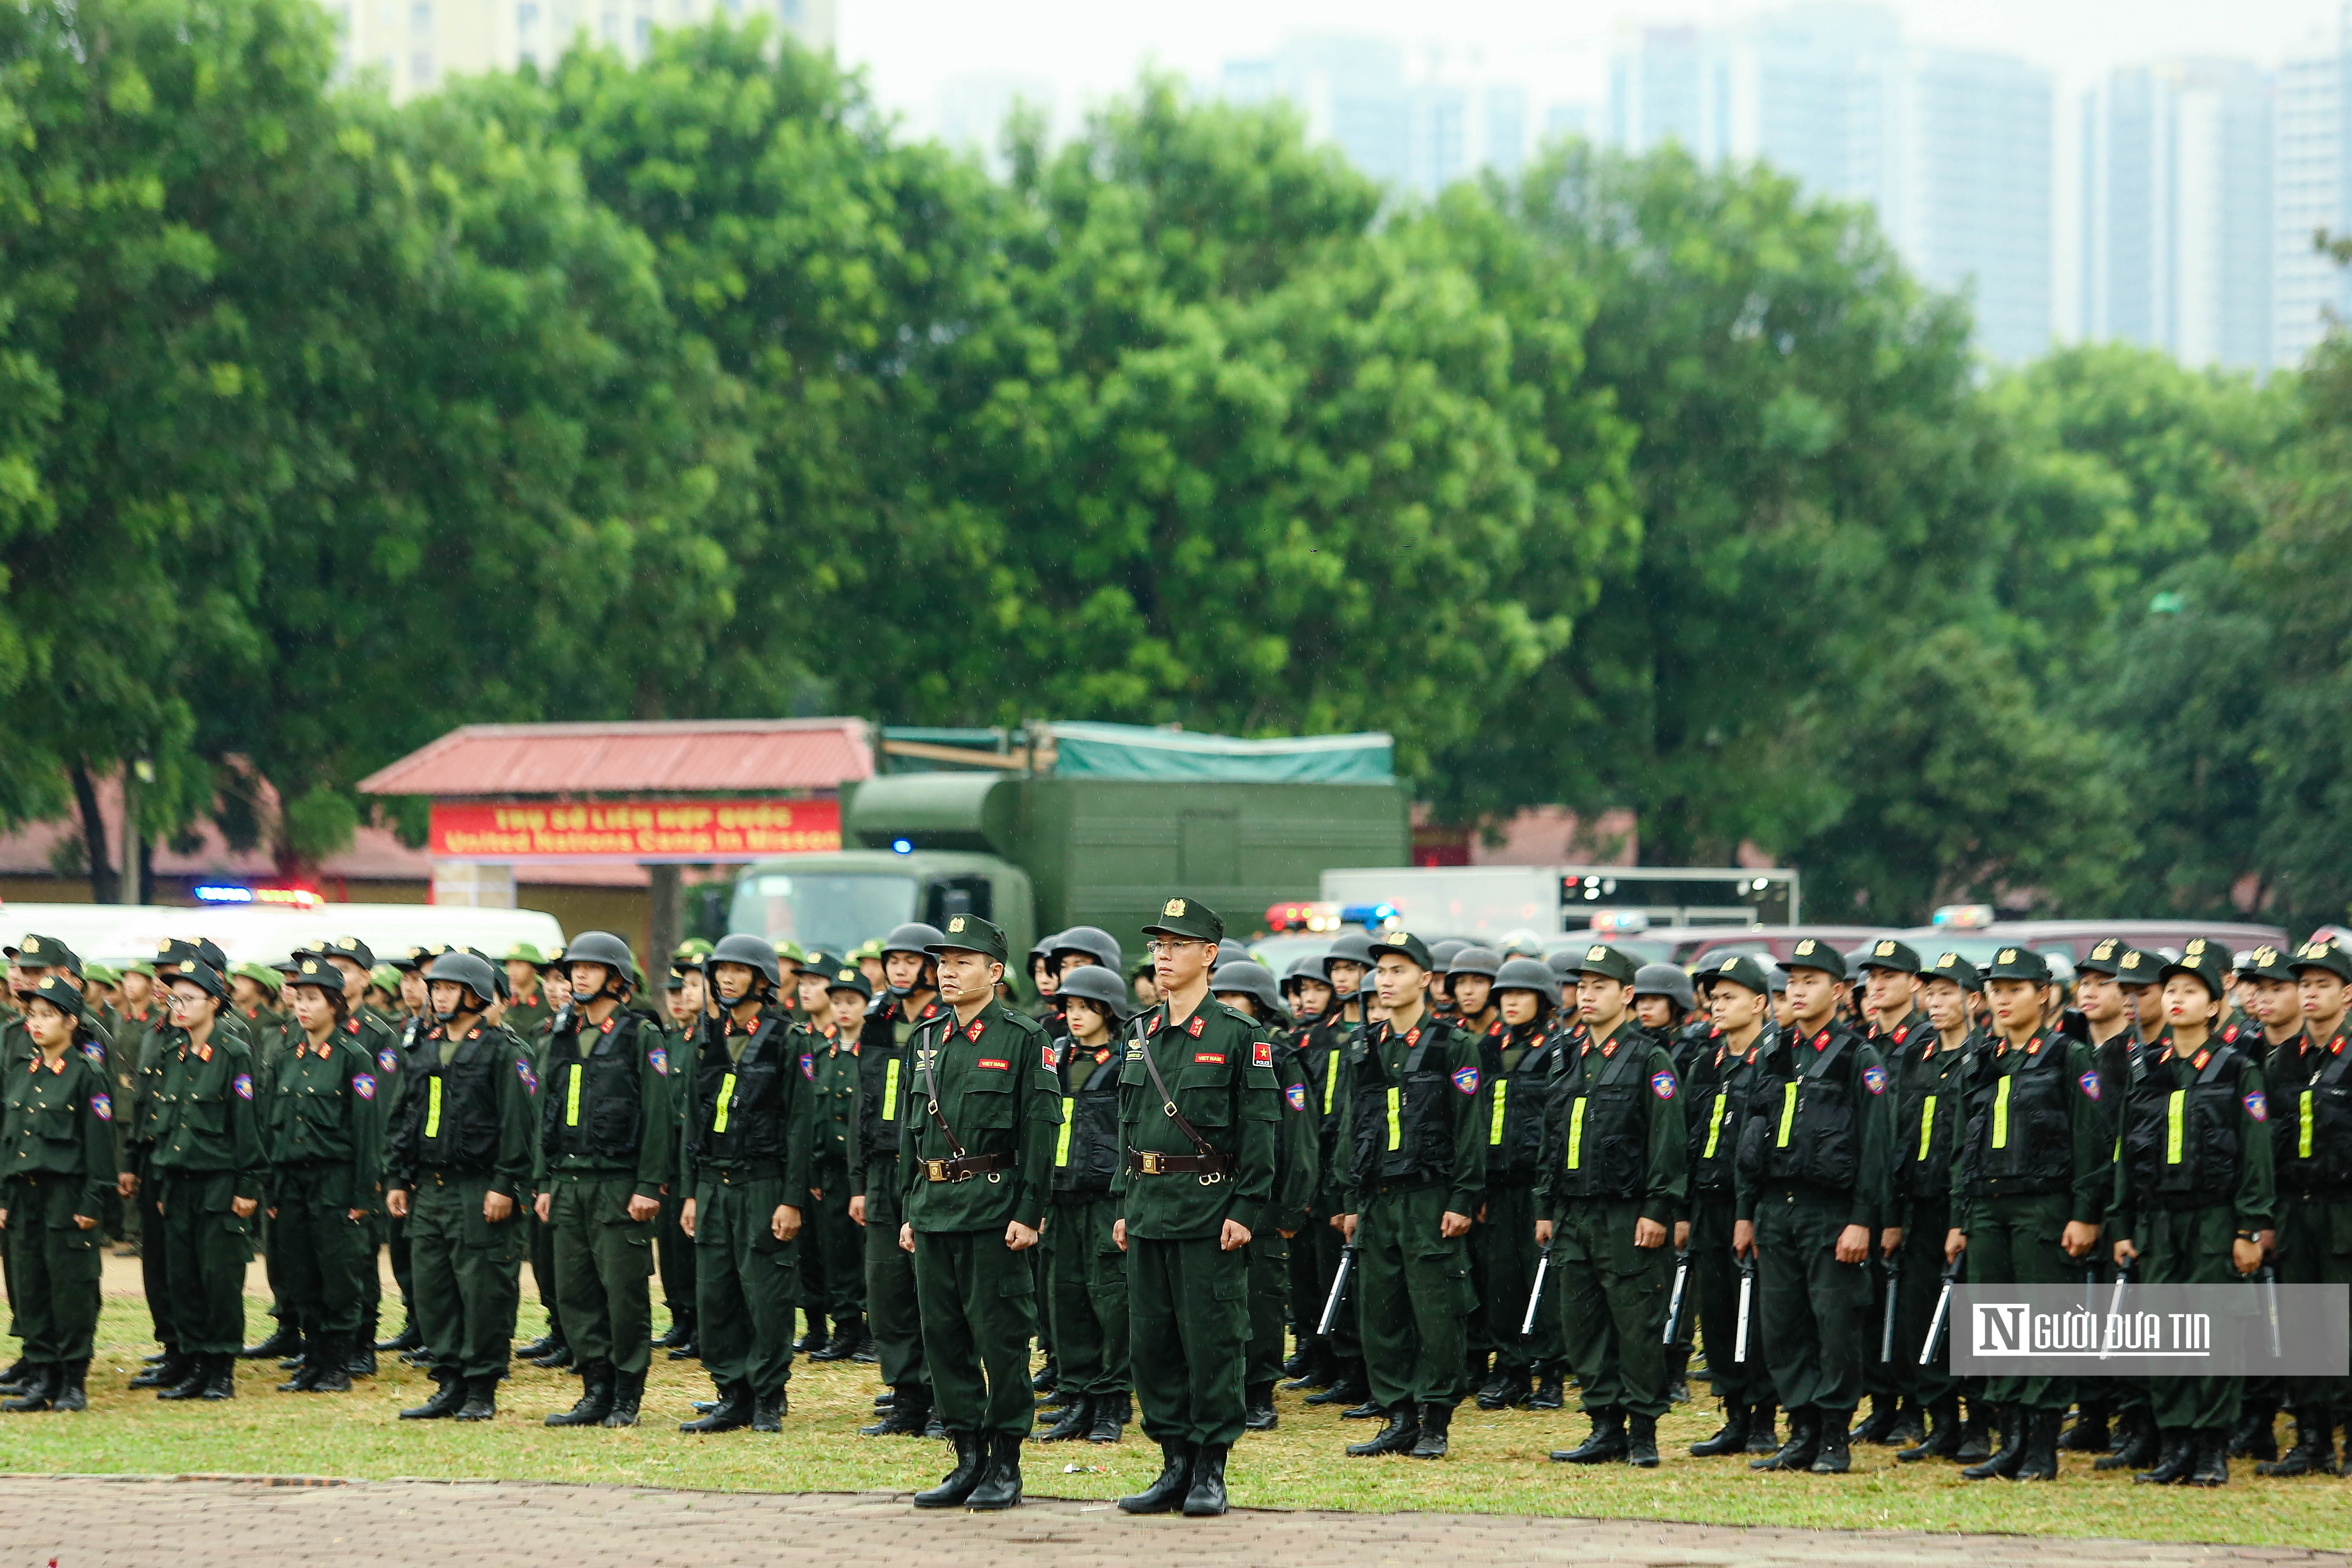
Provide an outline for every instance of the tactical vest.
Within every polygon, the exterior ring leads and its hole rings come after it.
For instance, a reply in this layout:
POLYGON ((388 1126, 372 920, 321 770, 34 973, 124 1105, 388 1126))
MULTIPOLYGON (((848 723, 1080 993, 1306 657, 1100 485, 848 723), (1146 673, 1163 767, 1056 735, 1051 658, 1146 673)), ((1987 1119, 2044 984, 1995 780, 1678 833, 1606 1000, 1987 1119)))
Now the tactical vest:
POLYGON ((512 1068, 500 1047, 506 1038, 501 1031, 478 1027, 469 1038, 454 1042, 445 1036, 426 1042, 433 1049, 435 1061, 419 1071, 420 1081, 410 1089, 409 1114, 415 1120, 419 1165, 447 1171, 485 1172, 498 1164, 500 1139, 498 1073, 512 1068))
POLYGON ((1483 1070, 1490 1089, 1487 1120, 1487 1173, 1489 1186, 1526 1186, 1540 1176, 1546 1108, 1551 1103, 1560 1054, 1555 1039, 1546 1033, 1533 1033, 1515 1067, 1506 1067, 1506 1042, 1517 1044, 1511 1033, 1485 1042, 1483 1070))
POLYGON ((551 1037, 547 1079, 542 1088, 542 1149, 551 1161, 576 1155, 604 1165, 633 1165, 637 1159, 644 1111, 639 1100, 637 1056, 644 1026, 639 1016, 622 1010, 609 1018, 584 1058, 575 1050, 579 1027, 585 1020, 575 1015, 571 1026, 551 1037))
POLYGON ((2074 1179, 2072 1124, 2067 1098, 2071 1079, 2065 1039, 2035 1037, 2011 1072, 2000 1071, 2008 1057, 1987 1056, 1984 1069, 1969 1089, 1969 1137, 1977 1156, 1972 1185, 1979 1194, 1998 1197, 2044 1194, 2066 1191, 2074 1179))
POLYGON ((1400 1182, 1443 1182, 1452 1178, 1453 1135, 1446 1096, 1458 1093, 1442 1065, 1446 1058, 1436 1048, 1446 1041, 1452 1027, 1439 1020, 1426 1019, 1405 1036, 1407 1047, 1400 1073, 1391 1078, 1379 1048, 1389 1036, 1386 1027, 1360 1036, 1353 1059, 1353 1179, 1358 1185, 1400 1182))
POLYGON ((2189 1210, 2234 1200, 2242 1164, 2237 1123, 2241 1110, 2237 1083, 2247 1059, 2231 1046, 2214 1047, 2189 1087, 2176 1089, 2171 1070, 2154 1071, 2130 1087, 2122 1158, 2126 1162, 2135 1195, 2144 1204, 2158 1209, 2189 1210))
POLYGON ((1937 1205, 1948 1202, 1955 1126, 1966 1127, 1968 1113, 1965 1099, 1970 1070, 1964 1065, 1956 1077, 1929 1073, 1923 1081, 1912 1082, 1908 1071, 1899 1072, 1895 1094, 1895 1142, 1890 1179, 1894 1196, 1937 1205))
POLYGON ((2325 1195, 2336 1200, 2352 1186, 2352 1050, 2338 1035, 2317 1076, 2299 1089, 2273 1088, 2270 1110, 2278 1190, 2291 1195, 2325 1195))
POLYGON ((688 1131, 688 1153, 693 1158, 731 1167, 784 1161, 793 1076, 798 1072, 788 1020, 770 1010, 761 1017, 739 1058, 730 1061, 724 1020, 704 1019, 701 1042, 694 1063, 697 1112, 695 1122, 688 1131))
POLYGON ((1309 1095, 1309 1108, 1318 1119, 1318 1149, 1328 1151, 1340 1134, 1349 1107, 1339 1103, 1338 1089, 1351 1026, 1342 1024, 1320 1020, 1298 1032, 1297 1048, 1309 1095))
POLYGON ((1096 1062, 1094 1051, 1071 1039, 1065 1047, 1076 1055, 1062 1074, 1062 1124, 1057 1131, 1051 1190, 1059 1196, 1091 1197, 1108 1194, 1118 1169, 1120 1148, 1119 1121, 1119 1084, 1122 1057, 1113 1047, 1107 1061, 1096 1062))
POLYGON ((883 1163, 878 1157, 895 1158, 899 1151, 901 1124, 913 1068, 908 1042, 926 1017, 937 1017, 943 1005, 936 1001, 928 1004, 924 1014, 910 1021, 903 1016, 894 997, 879 1016, 879 1027, 870 1029, 861 1042, 859 1059, 859 1137, 870 1164, 883 1163))
POLYGON ((1841 1194, 1852 1193, 1857 1178, 1862 1141, 1853 1067, 1855 1039, 1851 1034, 1837 1029, 1826 1048, 1816 1049, 1810 1040, 1796 1040, 1760 1060, 1738 1152, 1740 1174, 1753 1185, 1798 1186, 1841 1194))
POLYGON ((1644 1190, 1648 1167, 1647 1117, 1649 1048, 1655 1037, 1637 1027, 1622 1033, 1615 1055, 1605 1058, 1597 1074, 1587 1082, 1578 1083, 1579 1058, 1563 1049, 1558 1072, 1558 1100, 1554 1113, 1560 1141, 1560 1166, 1554 1173, 1556 1196, 1581 1199, 1620 1199, 1640 1195, 1644 1190))
POLYGON ((1756 1070, 1749 1061, 1751 1055, 1759 1060, 1771 1043, 1768 1035, 1760 1034, 1746 1053, 1725 1049, 1724 1061, 1716 1065, 1712 1049, 1701 1057, 1685 1085, 1694 1111, 1686 1130, 1686 1152, 1693 1193, 1727 1194, 1735 1191, 1735 1166, 1756 1070))

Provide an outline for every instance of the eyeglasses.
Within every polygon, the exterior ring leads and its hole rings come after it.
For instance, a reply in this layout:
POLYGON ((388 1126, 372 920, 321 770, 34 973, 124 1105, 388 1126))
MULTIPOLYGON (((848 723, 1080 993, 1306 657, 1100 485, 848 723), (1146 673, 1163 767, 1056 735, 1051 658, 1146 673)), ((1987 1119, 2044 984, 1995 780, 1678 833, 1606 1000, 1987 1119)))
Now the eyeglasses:
POLYGON ((1146 956, 1156 957, 1165 953, 1172 956, 1194 949, 1210 945, 1197 939, 1153 939, 1145 944, 1146 956))

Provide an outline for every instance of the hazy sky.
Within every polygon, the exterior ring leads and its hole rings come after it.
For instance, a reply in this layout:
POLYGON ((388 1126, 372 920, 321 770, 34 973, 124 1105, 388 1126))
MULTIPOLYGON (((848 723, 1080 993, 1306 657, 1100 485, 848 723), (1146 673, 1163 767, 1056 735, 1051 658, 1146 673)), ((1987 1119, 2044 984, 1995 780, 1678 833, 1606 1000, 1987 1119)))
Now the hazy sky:
MULTIPOLYGON (((1599 99, 1601 60, 1613 30, 1628 23, 1731 20, 1767 8, 1749 0, 1600 0, 1549 5, 1522 0, 1451 0, 1443 5, 1399 0, 1191 0, 1181 5, 1107 5, 1094 0, 838 0, 841 56, 867 68, 879 96, 919 130, 933 126, 942 86, 972 76, 1013 76, 1051 83, 1063 115, 1128 85, 1149 60, 1194 79, 1212 78, 1225 59, 1265 53, 1297 32, 1363 32, 1484 56, 1482 74, 1525 81, 1538 102, 1599 99)), ((2115 65, 2185 53, 2231 54, 2270 63, 2331 27, 2339 0, 1971 0, 1968 3, 1887 0, 1920 39, 2014 52, 2056 70, 2070 88, 2115 65)))

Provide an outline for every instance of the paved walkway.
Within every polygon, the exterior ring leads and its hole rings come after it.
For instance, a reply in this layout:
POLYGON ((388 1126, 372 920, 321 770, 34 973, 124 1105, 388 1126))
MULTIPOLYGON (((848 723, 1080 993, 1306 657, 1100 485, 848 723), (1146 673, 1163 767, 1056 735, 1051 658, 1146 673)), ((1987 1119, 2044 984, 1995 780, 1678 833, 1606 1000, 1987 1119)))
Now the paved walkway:
POLYGON ((1425 1568, 1441 1558, 1474 1564, 1623 1563, 1648 1568, 1881 1568, 1891 1560, 1921 1568, 2197 1568, 2242 1564, 2352 1568, 2352 1556, 2287 1548, 2240 1548, 1902 1532, 1853 1532, 1455 1515, 1240 1512, 1212 1521, 1124 1519, 1105 1504, 1035 1500, 1005 1515, 919 1514, 891 1494, 742 1495, 527 1483, 364 1482, 309 1486, 240 1479, 0 1477, 0 1568, 87 1568, 300 1563, 325 1568, 521 1568, 675 1565, 678 1568, 772 1568, 782 1555, 806 1568, 919 1562, 926 1568, 986 1568, 1051 1563, 1055 1568, 1131 1568, 1138 1561, 1182 1562, 1189 1568, 1425 1568))

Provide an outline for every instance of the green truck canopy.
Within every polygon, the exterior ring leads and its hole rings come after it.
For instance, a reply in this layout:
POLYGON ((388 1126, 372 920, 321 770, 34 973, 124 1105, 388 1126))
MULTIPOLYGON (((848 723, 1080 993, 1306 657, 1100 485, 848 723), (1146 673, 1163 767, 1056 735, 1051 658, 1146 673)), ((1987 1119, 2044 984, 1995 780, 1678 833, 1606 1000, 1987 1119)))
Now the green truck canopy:
POLYGON ((1391 736, 1375 733, 1253 740, 1139 726, 1086 722, 1051 724, 1055 752, 1055 777, 1157 782, 1286 783, 1394 784, 1391 736))

